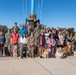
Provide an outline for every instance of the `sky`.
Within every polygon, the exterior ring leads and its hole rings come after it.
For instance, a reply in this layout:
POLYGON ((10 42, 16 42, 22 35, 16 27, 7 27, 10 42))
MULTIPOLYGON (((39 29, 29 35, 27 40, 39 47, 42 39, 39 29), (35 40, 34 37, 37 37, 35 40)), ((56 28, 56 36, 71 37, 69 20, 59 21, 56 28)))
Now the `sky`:
MULTIPOLYGON (((34 0, 36 1, 35 8, 35 13, 37 17, 37 19, 40 19, 41 24, 47 25, 45 26, 48 27, 56 27, 54 28, 58 27, 60 27, 64 28, 62 27, 71 28, 71 27, 75 28, 76 31, 76 0, 43 0, 43 3, 42 0, 34 0)), ((28 18, 28 20, 31 13, 31 0, 0 0, 0 25, 7 25, 8 28, 11 28, 14 24, 15 21, 16 23, 17 21, 18 25, 23 24, 25 23, 25 19, 28 18)))

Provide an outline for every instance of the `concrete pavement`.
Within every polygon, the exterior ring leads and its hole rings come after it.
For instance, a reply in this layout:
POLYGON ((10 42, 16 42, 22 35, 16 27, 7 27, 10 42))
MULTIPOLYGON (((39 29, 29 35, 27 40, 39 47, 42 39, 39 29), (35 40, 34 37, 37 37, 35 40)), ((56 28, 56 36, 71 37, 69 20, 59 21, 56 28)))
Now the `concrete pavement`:
POLYGON ((32 59, 28 58, 21 59, 17 58, 9 58, 11 57, 7 58, 8 57, 4 58, 0 58, 0 75, 76 75, 76 57, 72 56, 70 56, 64 59, 49 58, 47 59, 33 58, 35 59, 30 58, 32 59))

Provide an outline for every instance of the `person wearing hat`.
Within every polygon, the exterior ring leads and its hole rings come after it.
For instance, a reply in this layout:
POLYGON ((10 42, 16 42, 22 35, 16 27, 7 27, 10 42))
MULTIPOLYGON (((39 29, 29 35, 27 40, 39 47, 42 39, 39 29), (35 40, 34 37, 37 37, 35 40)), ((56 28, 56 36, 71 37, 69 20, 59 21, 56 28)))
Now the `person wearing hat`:
POLYGON ((13 27, 12 30, 14 30, 14 27, 17 31, 18 32, 19 31, 19 27, 17 26, 17 22, 15 22, 13 27))
POLYGON ((45 29, 43 25, 41 28, 42 33, 43 32, 45 32, 45 29))

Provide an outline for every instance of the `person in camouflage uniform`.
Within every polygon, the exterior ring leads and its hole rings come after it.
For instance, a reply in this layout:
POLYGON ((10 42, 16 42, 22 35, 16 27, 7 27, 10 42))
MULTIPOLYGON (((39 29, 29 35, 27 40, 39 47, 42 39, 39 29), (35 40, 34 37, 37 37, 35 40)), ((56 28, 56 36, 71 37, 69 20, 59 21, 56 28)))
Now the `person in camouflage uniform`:
POLYGON ((6 42, 5 45, 7 49, 7 54, 10 54, 10 39, 11 35, 10 30, 9 28, 8 31, 5 35, 6 42))
POLYGON ((41 32, 45 32, 45 29, 43 25, 41 28, 41 32))
POLYGON ((30 56, 30 57, 34 57, 36 55, 34 54, 35 48, 35 40, 33 32, 31 32, 31 36, 28 37, 28 45, 30 56))
POLYGON ((74 45, 73 44, 73 34, 71 33, 69 34, 67 34, 67 40, 66 38, 67 45, 69 48, 69 55, 73 54, 72 53, 72 50, 74 45))
POLYGON ((69 33, 65 27, 63 31, 64 33, 65 31, 66 35, 69 35, 69 33))
POLYGON ((74 41, 73 40, 73 34, 71 32, 70 35, 67 35, 67 40, 70 42, 74 41))
POLYGON ((76 32, 73 37, 73 41, 76 41, 76 32))
POLYGON ((76 32, 73 37, 73 41, 72 48, 72 52, 74 52, 75 51, 76 53, 76 32))
POLYGON ((38 48, 38 38, 40 34, 41 30, 40 29, 40 25, 36 25, 38 26, 34 29, 34 34, 35 40, 35 44, 38 48))
POLYGON ((19 31, 19 27, 17 26, 17 22, 15 22, 13 27, 12 28, 13 31, 15 27, 16 31, 17 29, 17 33, 19 31))

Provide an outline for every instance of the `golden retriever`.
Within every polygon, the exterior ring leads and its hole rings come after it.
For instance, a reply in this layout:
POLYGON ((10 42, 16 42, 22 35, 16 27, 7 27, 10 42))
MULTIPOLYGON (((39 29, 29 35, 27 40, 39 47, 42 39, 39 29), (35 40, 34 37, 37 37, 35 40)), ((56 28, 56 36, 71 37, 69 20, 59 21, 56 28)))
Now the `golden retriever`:
POLYGON ((44 58, 48 58, 50 50, 50 48, 46 48, 42 54, 43 59, 44 58))

